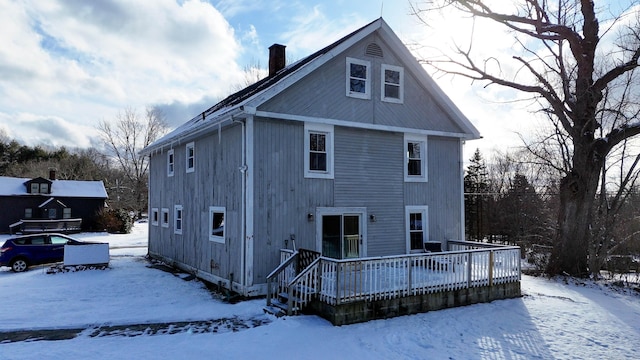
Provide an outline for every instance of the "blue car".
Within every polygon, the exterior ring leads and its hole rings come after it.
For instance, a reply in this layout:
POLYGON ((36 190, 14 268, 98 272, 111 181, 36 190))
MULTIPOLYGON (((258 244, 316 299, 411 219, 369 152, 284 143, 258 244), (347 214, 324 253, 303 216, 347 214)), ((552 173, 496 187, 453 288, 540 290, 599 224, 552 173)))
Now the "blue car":
POLYGON ((9 266, 15 272, 22 272, 27 270, 29 266, 63 261, 64 255, 64 247, 66 244, 73 245, 79 245, 84 243, 61 234, 54 234, 44 233, 39 234, 19 236, 6 240, 0 249, 0 266, 9 266))

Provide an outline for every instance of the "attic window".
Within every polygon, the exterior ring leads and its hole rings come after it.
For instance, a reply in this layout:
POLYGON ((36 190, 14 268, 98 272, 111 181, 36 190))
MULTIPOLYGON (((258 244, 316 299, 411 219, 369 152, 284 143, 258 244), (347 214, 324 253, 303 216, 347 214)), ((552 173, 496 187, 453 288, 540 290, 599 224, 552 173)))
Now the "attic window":
POLYGON ((374 43, 369 43, 371 44, 368 44, 365 51, 365 55, 377 57, 383 57, 383 53, 381 48, 378 44, 374 43))
POLYGON ((369 61, 362 60, 346 57, 346 96, 364 99, 370 99, 371 77, 371 66, 369 61))

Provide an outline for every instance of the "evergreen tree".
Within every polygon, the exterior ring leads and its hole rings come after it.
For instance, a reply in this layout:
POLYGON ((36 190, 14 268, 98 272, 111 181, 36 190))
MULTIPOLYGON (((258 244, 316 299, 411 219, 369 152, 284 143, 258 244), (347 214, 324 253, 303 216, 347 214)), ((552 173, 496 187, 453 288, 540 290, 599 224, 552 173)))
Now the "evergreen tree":
POLYGON ((465 206, 465 228, 467 237, 472 239, 481 240, 485 237, 487 229, 487 197, 489 190, 488 174, 485 162, 479 150, 480 149, 476 149, 467 168, 464 180, 465 206))

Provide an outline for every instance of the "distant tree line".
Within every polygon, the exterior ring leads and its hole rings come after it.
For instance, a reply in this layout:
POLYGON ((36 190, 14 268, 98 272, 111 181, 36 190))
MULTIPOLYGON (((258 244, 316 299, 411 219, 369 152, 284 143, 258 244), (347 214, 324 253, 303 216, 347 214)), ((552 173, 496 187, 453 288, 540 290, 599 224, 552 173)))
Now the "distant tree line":
POLYGON ((133 109, 127 108, 110 120, 102 120, 98 126, 98 130, 102 144, 102 148, 73 149, 40 145, 32 146, 24 145, 13 139, 0 129, 0 176, 31 178, 39 177, 48 178, 51 170, 55 170, 57 180, 99 180, 103 181, 109 197, 108 202, 109 208, 120 213, 124 211, 133 213, 139 217, 147 210, 148 204, 147 196, 148 192, 148 158, 139 155, 139 151, 166 133, 168 127, 162 113, 154 108, 147 108, 144 116, 133 109))
MULTIPOLYGON (((477 149, 466 166, 464 181, 465 203, 465 227, 467 239, 475 241, 495 242, 520 246, 524 253, 533 258, 551 250, 556 238, 559 201, 559 185, 560 177, 531 161, 527 151, 515 154, 495 153, 489 163, 477 149)), ((610 259, 622 256, 631 258, 640 256, 640 187, 634 185, 622 200, 618 192, 609 194, 605 193, 598 194, 601 202, 595 212, 599 216, 594 219, 594 231, 601 231, 601 240, 594 254, 599 258, 594 262, 600 270, 613 266, 610 259)), ((540 263, 539 265, 543 270, 547 263, 540 263)))

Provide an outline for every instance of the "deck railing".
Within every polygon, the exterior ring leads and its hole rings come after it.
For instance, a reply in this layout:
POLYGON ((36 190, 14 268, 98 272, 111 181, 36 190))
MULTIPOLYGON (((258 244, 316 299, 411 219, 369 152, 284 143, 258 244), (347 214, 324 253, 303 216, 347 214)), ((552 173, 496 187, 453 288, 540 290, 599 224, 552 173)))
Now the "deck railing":
MULTIPOLYGON (((438 253, 429 253, 343 260, 320 257, 295 277, 282 276, 282 286, 289 280, 287 291, 292 291, 292 285, 297 286, 302 301, 308 301, 312 295, 317 297, 320 301, 333 305, 365 300, 370 301, 425 294, 520 281, 520 247, 506 246, 458 241, 449 241, 449 251, 438 253)), ((282 257, 290 264, 283 264, 278 268, 281 272, 290 267, 292 262, 287 256, 296 256, 283 253, 282 257)))

